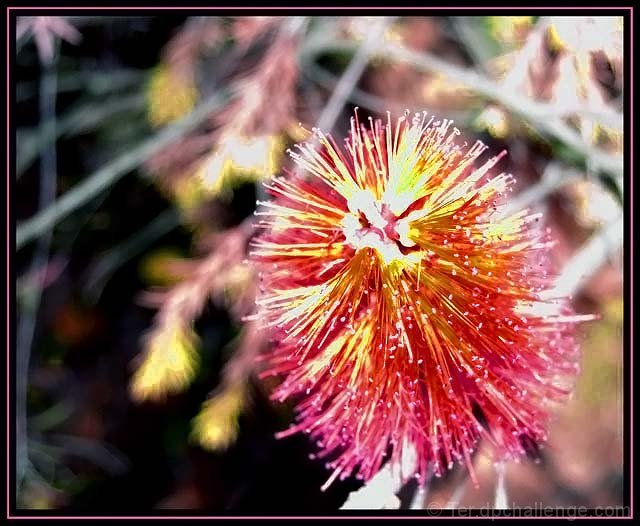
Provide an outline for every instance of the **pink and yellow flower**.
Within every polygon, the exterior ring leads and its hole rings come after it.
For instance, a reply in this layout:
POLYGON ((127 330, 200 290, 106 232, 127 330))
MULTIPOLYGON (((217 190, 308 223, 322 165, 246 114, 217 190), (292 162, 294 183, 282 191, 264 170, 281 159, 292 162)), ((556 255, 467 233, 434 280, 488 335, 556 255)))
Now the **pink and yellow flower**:
POLYGON ((253 241, 252 256, 260 271, 258 315, 273 337, 274 346, 264 357, 267 365, 264 374, 283 378, 272 397, 280 401, 293 397, 297 400, 297 422, 280 436, 300 431, 310 434, 333 472, 325 487, 338 477, 372 478, 387 459, 399 466, 408 451, 414 452, 416 464, 402 474, 404 479, 414 475, 423 482, 430 467, 437 476, 458 461, 473 471, 471 455, 481 438, 490 442, 499 459, 518 458, 532 442, 544 441, 553 405, 569 395, 578 369, 578 349, 573 337, 574 324, 584 318, 574 314, 563 297, 548 299, 552 280, 545 256, 552 244, 539 222, 540 215, 523 211, 505 216, 503 210, 513 177, 493 170, 506 151, 477 164, 487 147, 478 141, 469 148, 449 120, 435 121, 420 115, 362 125, 355 114, 344 149, 319 130, 314 131, 319 147, 307 142, 291 153, 299 170, 265 184, 274 200, 259 203, 261 234, 253 241))

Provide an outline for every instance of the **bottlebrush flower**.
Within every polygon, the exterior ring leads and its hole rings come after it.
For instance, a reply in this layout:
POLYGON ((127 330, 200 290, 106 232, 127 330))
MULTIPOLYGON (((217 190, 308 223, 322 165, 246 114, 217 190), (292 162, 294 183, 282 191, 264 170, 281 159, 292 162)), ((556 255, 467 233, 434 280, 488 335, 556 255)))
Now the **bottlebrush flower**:
POLYGON ((430 465, 438 477, 457 460, 473 473, 471 455, 481 438, 491 442, 499 459, 518 458, 533 441, 543 441, 553 405, 569 395, 578 366, 578 349, 573 337, 575 323, 586 317, 575 316, 563 298, 543 300, 541 294, 552 284, 545 255, 553 244, 538 222, 540 216, 523 211, 502 218, 501 214, 513 177, 492 170, 505 151, 477 166, 473 164, 487 149, 480 141, 470 147, 455 140, 460 134, 448 121, 426 120, 426 114, 400 118, 395 124, 371 120, 367 128, 355 116, 344 150, 320 131, 314 130, 319 147, 306 143, 290 154, 301 170, 265 184, 275 200, 261 203, 259 226, 266 230, 253 241, 252 254, 261 276, 258 315, 275 340, 272 350, 264 356, 267 366, 262 376, 280 375, 283 379, 271 396, 277 401, 297 397, 297 423, 279 436, 301 431, 311 434, 332 473, 325 486, 352 473, 366 481, 373 477, 387 458, 397 467, 410 452, 415 452, 415 467, 401 474, 404 480, 414 475, 423 483, 430 465))

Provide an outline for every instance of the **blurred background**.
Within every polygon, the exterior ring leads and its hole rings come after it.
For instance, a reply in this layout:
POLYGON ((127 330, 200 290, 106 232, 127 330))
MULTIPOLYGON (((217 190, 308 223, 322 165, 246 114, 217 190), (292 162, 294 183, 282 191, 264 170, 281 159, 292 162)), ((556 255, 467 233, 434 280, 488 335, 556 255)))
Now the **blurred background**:
MULTIPOLYGON (((160 16, 122 17, 17 17, 14 86, 16 257, 16 455, 18 508, 59 509, 92 514, 142 512, 158 509, 196 509, 208 513, 324 513, 337 510, 362 483, 348 479, 319 491, 329 474, 321 462, 308 457, 315 449, 305 436, 274 438, 293 418, 292 405, 272 404, 267 397, 272 384, 257 379, 259 352, 269 344, 246 316, 252 314, 255 276, 246 258, 256 200, 265 198, 260 181, 291 166, 286 150, 317 126, 341 139, 356 105, 362 117, 399 116, 406 108, 452 119, 469 139, 481 139, 495 152, 509 150, 500 168, 517 176, 512 206, 542 210, 558 242, 552 255, 559 268, 558 288, 573 296, 577 312, 600 314, 600 320, 580 325, 584 362, 575 395, 551 427, 549 442, 530 458, 506 467, 505 486, 509 502, 521 506, 622 506, 623 474, 622 381, 623 17, 186 17, 173 13, 160 16)), ((481 448, 475 459, 480 485, 477 489, 458 470, 432 482, 424 503, 447 508, 494 505, 497 475, 488 453, 481 448)))

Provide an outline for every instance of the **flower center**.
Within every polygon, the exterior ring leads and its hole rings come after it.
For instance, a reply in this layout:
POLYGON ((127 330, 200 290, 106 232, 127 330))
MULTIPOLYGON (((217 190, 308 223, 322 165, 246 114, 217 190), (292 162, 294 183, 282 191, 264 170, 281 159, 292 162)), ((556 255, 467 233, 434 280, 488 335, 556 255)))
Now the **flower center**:
POLYGON ((385 263, 389 263, 394 260, 405 260, 406 249, 415 246, 415 243, 408 238, 408 221, 395 216, 386 204, 376 199, 372 192, 368 190, 360 190, 351 197, 348 202, 349 213, 343 218, 342 225, 346 243, 355 249, 372 248, 378 251, 385 263))

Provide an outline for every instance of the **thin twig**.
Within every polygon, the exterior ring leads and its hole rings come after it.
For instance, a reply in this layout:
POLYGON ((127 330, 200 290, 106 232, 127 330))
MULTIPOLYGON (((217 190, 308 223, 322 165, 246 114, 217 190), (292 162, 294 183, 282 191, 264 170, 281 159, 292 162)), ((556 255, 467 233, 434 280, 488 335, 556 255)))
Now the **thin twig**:
POLYGON ((119 97, 111 102, 103 100, 99 103, 95 102, 80 105, 72 109, 61 118, 43 124, 36 133, 29 129, 25 130, 18 130, 18 136, 22 147, 16 160, 16 178, 19 178, 38 156, 51 142, 101 126, 112 116, 120 113, 138 110, 144 107, 145 98, 144 94, 135 94, 125 97, 119 97))
POLYGON ((603 227, 586 242, 569 260, 565 265, 564 269, 557 279, 555 287, 546 293, 544 297, 562 297, 575 295, 580 289, 589 277, 596 273, 605 262, 622 247, 623 239, 623 216, 621 212, 618 217, 603 227))
MULTIPOLYGON (((381 38, 386 27, 394 18, 381 17, 368 34, 366 39, 357 46, 354 55, 335 86, 329 99, 317 119, 315 128, 327 133, 331 132, 344 106, 349 99, 353 90, 356 86, 381 38)), ((303 64, 308 62, 307 55, 303 47, 300 59, 303 64)), ((312 137, 309 142, 312 147, 317 148, 319 143, 316 137, 312 137)), ((312 36, 309 40, 314 41, 318 39, 312 36)), ((295 172, 300 173, 299 166, 295 172)), ((320 32, 316 29, 316 35, 320 32)))
POLYGON ((222 106, 225 97, 217 92, 198 106, 194 111, 177 123, 165 128, 154 136, 106 165, 88 177, 55 202, 29 219, 18 225, 16 236, 16 249, 18 250, 30 241, 40 236, 49 228, 54 226, 72 212, 86 203, 152 156, 184 134, 194 129, 201 123, 215 110, 222 106))
POLYGON ((302 16, 289 17, 283 25, 282 30, 289 36, 293 36, 303 34, 309 22, 309 17, 302 16))
MULTIPOLYGON (((389 108, 388 102, 382 97, 355 87, 351 91, 347 101, 359 106, 366 108, 380 114, 385 113, 389 108)), ((339 78, 320 66, 314 62, 307 62, 303 64, 303 73, 312 81, 327 89, 333 90, 338 82, 339 78)), ((470 124, 472 115, 471 111, 447 110, 446 117, 465 124, 470 124)), ((440 113, 435 109, 431 112, 437 117, 445 117, 444 113, 440 113)), ((422 107, 418 108, 407 107, 408 111, 417 112, 422 111, 422 107)))
MULTIPOLYGON (((303 64, 302 71, 309 79, 327 89, 335 90, 339 78, 323 68, 314 62, 307 62, 303 64)), ((354 87, 347 98, 347 101, 367 108, 379 113, 385 112, 387 108, 387 104, 384 99, 376 95, 364 91, 354 87)))
MULTIPOLYGON (((52 224, 43 228, 28 272, 37 275, 30 302, 24 302, 24 308, 20 316, 17 330, 16 353, 16 474, 17 481, 16 492, 20 492, 21 485, 29 465, 27 406, 27 391, 31 353, 36 323, 44 284, 45 272, 38 274, 39 270, 45 268, 48 263, 52 234, 52 224)), ((55 143, 51 143, 42 153, 40 164, 38 209, 42 210, 51 205, 55 199, 57 178, 57 159, 55 143)), ((41 123, 54 122, 56 101, 56 60, 57 50, 54 50, 54 57, 49 66, 42 63, 39 105, 41 123)), ((45 135, 45 127, 41 126, 41 133, 45 135)))
MULTIPOLYGON (((94 72, 76 71, 64 75, 59 75, 56 90, 58 94, 76 91, 82 91, 92 95, 99 96, 139 85, 148 72, 144 70, 128 69, 114 69, 107 71, 94 72)), ((38 87, 36 83, 28 82, 21 82, 16 85, 16 103, 24 102, 38 94, 38 87)))
POLYGON ((473 60, 477 68, 486 73, 486 63, 495 56, 497 50, 495 45, 491 45, 492 43, 488 35, 479 29, 478 23, 471 22, 470 17, 462 16, 453 16, 449 18, 454 30, 458 35, 460 41, 473 60))
MULTIPOLYGON (((364 41, 358 44, 354 55, 335 86, 329 99, 320 114, 316 122, 316 128, 330 134, 343 108, 363 73, 387 26, 395 18, 381 17, 374 26, 364 41)), ((303 46, 300 59, 303 64, 308 63, 307 54, 303 46)), ((313 136, 309 142, 314 148, 318 146, 318 140, 313 136)), ((259 198, 264 197, 264 192, 261 188, 258 194, 259 198)), ((312 36, 309 40, 314 41, 318 39, 312 36)), ((300 173, 299 166, 295 172, 300 173)), ((316 30, 316 36, 320 30, 316 30)), ((258 199, 258 205, 262 202, 258 199)))
POLYGON ((584 174, 577 170, 565 167, 556 162, 552 162, 547 165, 540 180, 540 181, 518 194, 507 204, 502 209, 499 217, 504 218, 510 215, 525 209, 537 202, 541 202, 548 196, 566 185, 570 183, 584 178, 584 174))
POLYGON ((378 47, 384 33, 384 31, 390 21, 385 16, 376 23, 368 33, 366 38, 358 47, 352 59, 335 87, 329 100, 325 106, 317 122, 317 127, 322 130, 328 133, 333 127, 352 91, 358 82, 366 67, 372 54, 378 47))
POLYGON ((497 477, 494 499, 494 509, 509 509, 506 487, 506 481, 505 477, 506 473, 506 465, 504 461, 500 461, 495 464, 495 469, 497 477))

